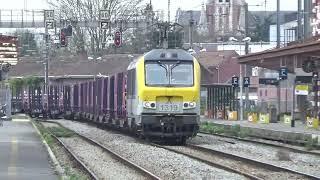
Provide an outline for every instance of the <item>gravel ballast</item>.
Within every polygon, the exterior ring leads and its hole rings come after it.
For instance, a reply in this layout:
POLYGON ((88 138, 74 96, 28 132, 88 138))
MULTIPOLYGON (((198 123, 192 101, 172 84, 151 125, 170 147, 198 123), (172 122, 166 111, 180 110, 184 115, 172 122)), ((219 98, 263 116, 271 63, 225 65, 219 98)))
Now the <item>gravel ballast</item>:
POLYGON ((103 130, 81 123, 63 120, 58 121, 64 126, 81 134, 97 141, 124 157, 153 173, 163 179, 233 179, 246 179, 245 177, 240 175, 215 168, 182 155, 177 154, 164 149, 144 144, 131 137, 114 132, 103 130))
POLYGON ((296 179, 304 179, 304 177, 296 174, 279 171, 274 171, 267 169, 264 167, 259 167, 253 164, 248 163, 241 161, 223 157, 218 154, 210 153, 197 150, 196 149, 184 146, 166 146, 165 148, 173 149, 173 150, 181 152, 185 154, 191 155, 195 157, 203 159, 210 162, 221 164, 239 171, 264 179, 275 179, 279 180, 296 179))
POLYGON ((216 136, 209 135, 205 135, 201 134, 201 136, 198 136, 188 141, 188 143, 195 144, 208 148, 232 154, 234 154, 260 161, 272 164, 294 170, 302 172, 316 176, 320 178, 320 156, 300 153, 292 152, 274 147, 266 145, 240 141, 228 138, 224 138, 216 136), (286 156, 285 160, 279 160, 280 156, 286 156))
MULTIPOLYGON (((78 168, 77 163, 73 158, 69 156, 68 152, 66 151, 64 147, 62 147, 59 143, 55 142, 54 141, 51 145, 50 143, 50 148, 53 152, 56 158, 60 165, 63 169, 64 173, 65 177, 66 175, 68 179, 75 178, 79 180, 85 180, 90 179, 86 172, 78 168)), ((60 127, 56 124, 50 123, 46 123, 42 122, 41 124, 46 128, 51 127, 60 127)))
POLYGON ((75 162, 69 157, 67 152, 66 152, 64 148, 63 148, 58 145, 54 145, 56 146, 52 146, 51 148, 53 151, 56 157, 60 164, 64 169, 67 176, 75 176, 80 179, 84 180, 86 179, 90 179, 82 170, 78 169, 75 162))
POLYGON ((110 180, 112 179, 116 180, 121 179, 135 179, 139 180, 146 179, 143 175, 121 163, 120 161, 116 160, 110 155, 106 153, 99 147, 93 145, 78 137, 74 137, 72 138, 60 138, 67 147, 71 149, 73 153, 74 153, 100 178, 98 179, 106 179, 110 180))

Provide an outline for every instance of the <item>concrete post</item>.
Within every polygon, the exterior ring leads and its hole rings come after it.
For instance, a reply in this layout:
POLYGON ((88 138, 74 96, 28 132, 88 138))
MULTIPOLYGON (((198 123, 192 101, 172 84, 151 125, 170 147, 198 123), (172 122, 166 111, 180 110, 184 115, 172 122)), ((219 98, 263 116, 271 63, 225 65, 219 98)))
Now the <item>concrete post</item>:
POLYGON ((297 63, 298 58, 297 55, 295 55, 293 61, 294 59, 293 66, 293 79, 292 94, 292 102, 291 117, 292 117, 291 122, 291 127, 295 127, 295 103, 296 105, 295 96, 295 88, 296 84, 295 79, 296 79, 295 70, 297 63))
POLYGON ((242 99, 243 95, 243 79, 242 68, 242 64, 240 64, 240 76, 239 80, 240 94, 240 121, 243 121, 243 97, 242 99))
POLYGON ((280 48, 280 0, 277 0, 277 48, 280 48))
POLYGON ((306 39, 310 37, 311 35, 311 18, 310 20, 311 14, 312 4, 312 0, 304 0, 304 39, 306 39))
POLYGON ((193 11, 189 11, 190 15, 189 26, 189 41, 190 49, 193 49, 193 36, 194 22, 193 15, 193 11))
POLYGON ((12 106, 11 99, 11 92, 9 87, 8 86, 4 87, 6 88, 6 115, 8 120, 11 120, 12 119, 11 112, 12 111, 11 104, 12 106))
MULTIPOLYGON (((248 14, 249 16, 248 8, 248 4, 246 3, 244 4, 245 12, 245 36, 248 37, 249 35, 249 29, 248 14)), ((250 87, 246 87, 245 90, 245 105, 246 109, 250 108, 249 93, 250 87)), ((251 72, 252 71, 248 69, 252 67, 251 66, 245 65, 244 64, 245 68, 244 76, 247 77, 251 75, 247 72, 251 72)), ((249 52, 249 42, 247 41, 245 41, 245 54, 246 56, 249 52)))
POLYGON ((301 15, 302 7, 301 8, 302 4, 301 0, 298 0, 298 17, 297 15, 298 19, 297 21, 298 23, 298 40, 301 40, 302 38, 302 20, 301 22, 302 18, 302 13, 301 15))

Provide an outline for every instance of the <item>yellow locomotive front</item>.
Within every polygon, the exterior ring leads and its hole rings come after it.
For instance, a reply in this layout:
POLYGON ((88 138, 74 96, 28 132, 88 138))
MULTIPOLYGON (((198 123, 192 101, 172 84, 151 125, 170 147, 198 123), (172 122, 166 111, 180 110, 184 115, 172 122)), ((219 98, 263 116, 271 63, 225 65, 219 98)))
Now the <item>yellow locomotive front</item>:
POLYGON ((131 101, 130 106, 134 105, 137 110, 133 118, 135 119, 135 123, 139 128, 144 136, 152 137, 171 138, 184 142, 188 137, 195 136, 199 128, 200 106, 200 67, 198 61, 192 56, 183 50, 157 49, 146 54, 135 63, 136 85, 137 86, 136 101, 131 101))

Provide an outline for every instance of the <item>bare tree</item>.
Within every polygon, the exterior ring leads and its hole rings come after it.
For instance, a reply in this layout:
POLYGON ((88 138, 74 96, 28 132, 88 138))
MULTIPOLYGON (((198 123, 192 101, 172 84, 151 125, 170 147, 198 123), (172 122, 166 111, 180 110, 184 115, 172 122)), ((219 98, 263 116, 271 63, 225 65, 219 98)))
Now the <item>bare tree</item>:
POLYGON ((101 9, 108 11, 107 17, 112 23, 120 19, 124 21, 128 21, 135 17, 140 12, 142 8, 141 3, 144 0, 52 0, 49 4, 55 9, 58 15, 60 20, 66 20, 70 21, 73 26, 73 32, 74 30, 72 41, 74 50, 78 52, 88 50, 94 54, 101 52, 104 46, 105 40, 107 35, 111 33, 115 27, 111 27, 107 30, 101 30, 98 23, 96 27, 81 27, 77 26, 77 22, 98 22, 99 18, 99 13, 101 9))

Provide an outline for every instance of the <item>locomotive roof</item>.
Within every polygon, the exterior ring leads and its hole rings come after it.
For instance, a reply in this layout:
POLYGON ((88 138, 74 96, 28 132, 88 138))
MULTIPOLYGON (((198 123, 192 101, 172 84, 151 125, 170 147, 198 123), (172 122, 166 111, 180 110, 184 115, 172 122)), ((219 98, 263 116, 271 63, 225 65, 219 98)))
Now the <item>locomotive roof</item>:
POLYGON ((144 55, 144 60, 149 61, 158 61, 163 59, 168 60, 173 60, 178 61, 176 60, 183 61, 193 61, 193 59, 194 57, 187 52, 181 49, 155 49, 149 52, 144 55))

